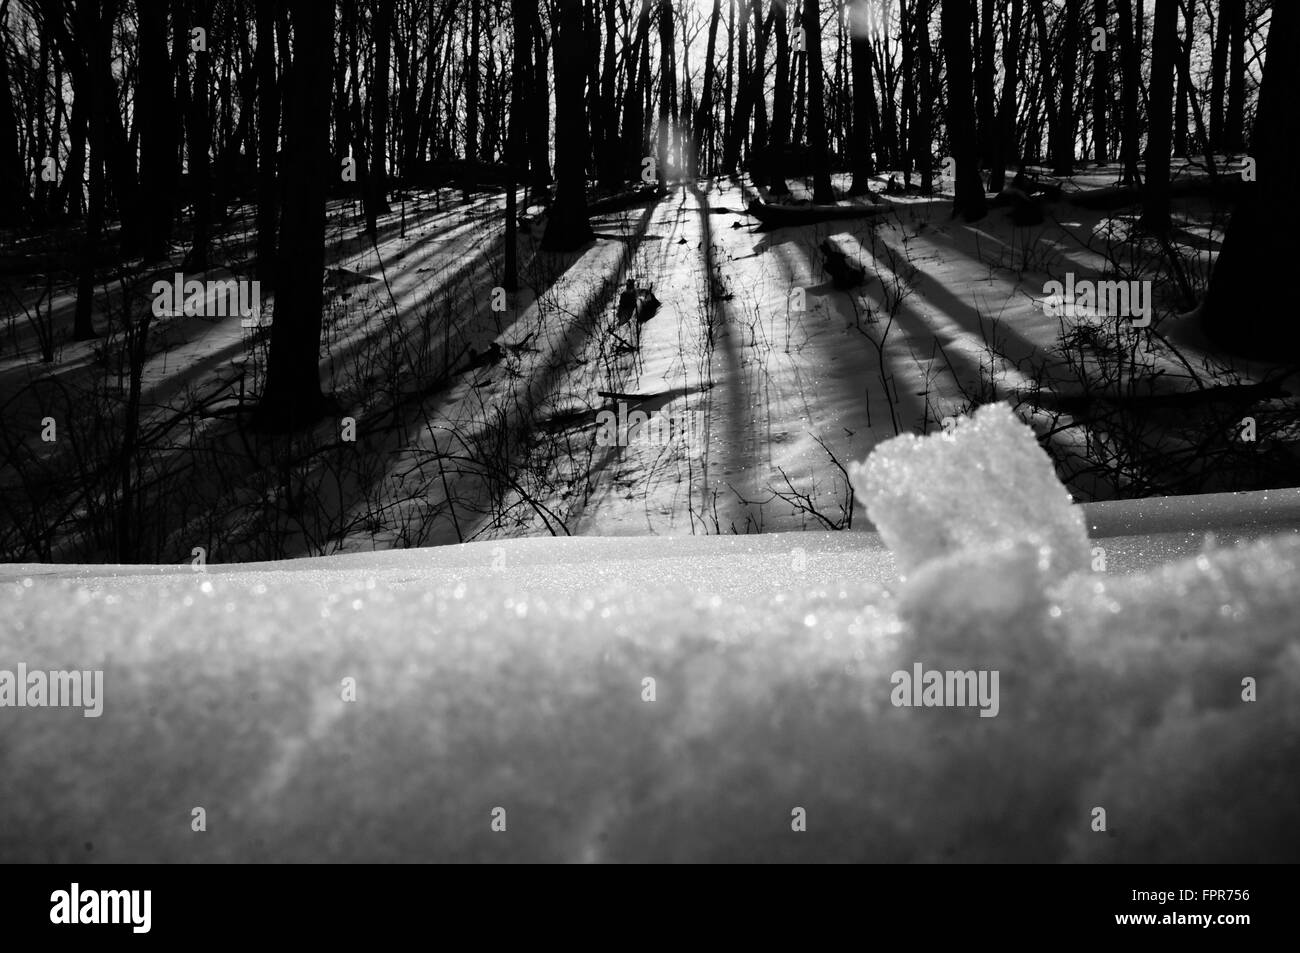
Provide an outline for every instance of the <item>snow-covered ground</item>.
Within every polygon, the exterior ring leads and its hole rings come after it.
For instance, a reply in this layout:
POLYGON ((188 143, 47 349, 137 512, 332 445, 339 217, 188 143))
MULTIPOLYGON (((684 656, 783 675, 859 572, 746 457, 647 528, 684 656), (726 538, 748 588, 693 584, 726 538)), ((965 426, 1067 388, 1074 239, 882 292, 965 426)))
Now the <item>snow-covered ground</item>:
MULTIPOLYGON (((520 230, 520 290, 492 310, 501 275, 503 197, 413 193, 383 218, 375 245, 358 236, 350 202, 331 205, 322 380, 355 421, 355 442, 343 443, 337 418, 294 442, 258 438, 231 416, 238 401, 251 401, 264 377, 265 342, 232 319, 178 318, 162 322, 142 375, 143 433, 138 482, 151 494, 136 520, 143 553, 180 561, 201 545, 215 561, 339 553, 540 535, 695 535, 842 528, 863 516, 852 504, 846 466, 897 433, 927 433, 975 403, 1002 398, 1046 405, 1034 422, 1068 457, 1096 435, 1050 402, 1107 389, 1054 368, 1060 336, 1088 323, 1045 313, 1048 280, 1147 268, 1159 252, 1125 243, 1132 217, 1056 203, 1040 226, 1017 227, 1002 208, 973 225, 952 219, 947 197, 892 196, 885 215, 759 232, 745 209, 758 192, 748 184, 719 180, 676 186, 659 200, 591 219, 601 240, 569 256, 542 253, 530 228, 520 230), (622 408, 700 424, 671 444, 599 444, 599 414, 622 408), (615 303, 629 277, 663 303, 645 325, 619 324, 615 303), (867 271, 862 287, 838 289, 825 270, 819 245, 828 238, 867 271), (471 368, 468 353, 496 344, 503 359, 471 368)), ((121 374, 98 386, 105 345, 63 341, 56 366, 35 364, 31 328, 15 317, 0 353, 0 395, 14 420, 33 422, 18 435, 27 471, 3 474, 4 487, 26 494, 48 471, 69 482, 44 506, 63 522, 54 533, 37 524, 3 534, 14 553, 34 539, 58 538, 50 559, 103 558, 107 503, 82 500, 105 435, 119 432, 109 408, 126 392, 121 374), (61 443, 42 443, 37 425, 46 412, 60 416, 61 443), (84 406, 72 414, 45 404, 85 386, 84 406)), ((1149 385, 1163 395, 1195 389, 1190 376, 1216 360, 1177 314, 1172 282, 1156 276, 1156 333, 1179 346, 1150 353, 1149 385)), ((1209 268, 1221 224, 1203 200, 1178 203, 1175 241, 1195 275, 1209 268)), ((222 246, 233 267, 248 270, 252 211, 243 209, 222 246)), ((1116 343, 1138 361, 1156 338, 1124 327, 1116 343)), ((1076 176, 1065 191, 1110 185, 1117 171, 1107 167, 1076 176)), ((1108 460, 1093 447, 1096 470, 1123 483, 1132 460, 1108 460)), ((1073 489, 1090 499, 1114 496, 1116 488, 1085 474, 1073 489)), ((1155 442, 1175 410, 1144 417, 1141 441, 1155 442)), ((1106 360, 1107 340, 1077 347, 1082 365, 1106 360)), ((71 292, 54 303, 55 326, 71 324, 71 292)), ((1241 381, 1259 380, 1269 369, 1237 361, 1241 381)), ((1260 437, 1260 460, 1268 447, 1300 437, 1273 432, 1260 437)), ((95 320, 121 303, 114 282, 95 320)))
POLYGON ((886 443, 852 476, 877 532, 626 538, 532 538, 239 566, 0 566, 0 670, 104 670, 103 714, 89 719, 78 709, 0 707, 0 860, 109 861, 326 860, 1086 860, 1292 860, 1300 853, 1300 647, 1294 631, 1300 608, 1300 491, 1072 506, 1028 430, 992 406, 948 435, 886 443), (996 717, 971 707, 899 707, 892 673, 924 669, 1000 672, 996 717))

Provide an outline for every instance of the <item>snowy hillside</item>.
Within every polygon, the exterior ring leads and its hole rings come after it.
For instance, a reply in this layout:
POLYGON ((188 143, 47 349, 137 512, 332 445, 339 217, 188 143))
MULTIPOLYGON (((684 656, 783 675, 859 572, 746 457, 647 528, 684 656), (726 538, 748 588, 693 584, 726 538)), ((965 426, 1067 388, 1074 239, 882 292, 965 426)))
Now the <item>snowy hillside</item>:
POLYGON ((894 555, 875 532, 807 533, 753 537, 528 539, 249 565, 192 567, 0 566, 0 670, 104 670, 102 715, 52 708, 0 708, 0 861, 449 860, 1294 860, 1300 847, 1300 645, 1297 641, 1300 491, 1071 507, 1062 489, 1039 479, 1051 470, 1026 430, 990 407, 948 436, 886 442, 853 477, 883 538, 912 540, 894 555), (1000 672, 998 709, 897 706, 892 673, 928 669, 1000 672), (1244 701, 1243 679, 1254 679, 1258 700, 1244 701), (963 494, 948 482, 965 472, 963 494))

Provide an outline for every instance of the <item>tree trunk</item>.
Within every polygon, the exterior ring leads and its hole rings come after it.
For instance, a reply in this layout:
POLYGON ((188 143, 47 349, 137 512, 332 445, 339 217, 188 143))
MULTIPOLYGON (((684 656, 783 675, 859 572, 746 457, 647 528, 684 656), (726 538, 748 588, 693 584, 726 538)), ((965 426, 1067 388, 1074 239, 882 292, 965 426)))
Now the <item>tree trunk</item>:
POLYGON ((853 177, 849 194, 855 196, 868 194, 870 190, 869 179, 875 172, 870 140, 871 110, 875 95, 871 69, 870 28, 871 8, 868 0, 852 0, 849 7, 850 25, 850 49, 853 92, 853 137, 848 151, 853 177))
POLYGON ((1225 137, 1224 133, 1228 54, 1230 45, 1231 9, 1245 0, 1222 0, 1218 5, 1217 20, 1215 24, 1211 60, 1210 135, 1209 152, 1216 153, 1223 149, 1225 137))
POLYGON ((1156 0, 1152 41, 1153 45, 1148 114, 1148 144, 1145 158, 1146 184, 1144 192, 1142 225, 1151 232, 1162 234, 1170 229, 1170 166, 1173 83, 1178 42, 1177 35, 1178 0, 1156 0))
POLYGON ((387 199, 388 104, 393 12, 393 0, 376 0, 373 23, 372 50, 375 60, 369 99, 372 130, 369 173, 365 190, 366 229, 373 239, 377 236, 377 217, 390 211, 387 199))
POLYGON ((139 27, 139 85, 137 94, 145 121, 140 124, 140 169, 142 181, 150 184, 150 200, 142 205, 141 251, 146 262, 160 260, 167 257, 177 183, 175 115, 167 27, 168 4, 164 0, 137 0, 139 27))
MULTIPOLYGON (((1093 111, 1094 133, 1094 160, 1097 165, 1103 165, 1109 161, 1108 137, 1108 103, 1110 96, 1110 80, 1112 57, 1109 42, 1106 49, 1093 51, 1093 111)), ((1108 37, 1107 8, 1107 0, 1094 0, 1094 26, 1101 29, 1108 37)))
POLYGON ((329 97, 320 92, 329 89, 334 48, 334 5, 305 0, 290 0, 293 34, 293 58, 289 71, 286 101, 295 105, 285 111, 285 169, 293 172, 287 176, 277 271, 278 278, 268 366, 267 386, 253 423, 263 429, 274 431, 297 430, 316 422, 328 407, 320 387, 319 362, 322 316, 327 184, 335 165, 329 151, 329 97))
POLYGON ((70 147, 60 195, 60 207, 65 208, 69 217, 75 220, 81 219, 85 212, 85 197, 84 193, 88 138, 88 129, 86 95, 76 95, 75 88, 69 125, 70 147))
POLYGON ((613 191, 620 187, 625 179, 619 140, 616 82, 615 29, 614 4, 606 2, 603 6, 605 32, 602 67, 600 79, 600 99, 604 129, 604 145, 598 160, 598 181, 603 189, 613 191))
POLYGON ((1139 182, 1138 163, 1139 142, 1141 133, 1138 120, 1139 77, 1139 49, 1134 27, 1132 0, 1116 0, 1118 29, 1121 45, 1122 99, 1121 161, 1122 167, 1121 181, 1123 185, 1134 185, 1139 182))
POLYGON ((807 142, 805 130, 807 77, 807 51, 806 30, 803 25, 804 21, 801 16, 800 21, 800 35, 803 39, 803 49, 799 50, 800 55, 795 58, 795 71, 794 120, 793 143, 803 143, 807 142))
POLYGON ((951 148, 956 164, 956 176, 953 212, 968 221, 978 220, 986 214, 987 204, 979 174, 977 157, 978 147, 972 86, 971 65, 972 26, 969 0, 941 0, 941 21, 942 43, 947 74, 948 129, 951 148))
MULTIPOLYGON (((715 63, 716 40, 721 8, 721 0, 713 0, 708 36, 703 85, 693 124, 692 175, 698 177, 700 173, 700 157, 703 152, 712 157, 712 144, 714 132, 713 109, 713 88, 715 80, 715 63)), ((613 4, 607 4, 607 9, 612 9, 613 4)))
POLYGON ((932 153, 933 141, 933 98, 934 84, 931 66, 932 52, 929 29, 932 0, 917 0, 915 19, 915 43, 916 69, 919 80, 917 92, 919 106, 915 134, 913 138, 914 158, 921 173, 921 191, 927 195, 932 194, 934 161, 932 153))
POLYGON ((748 137, 751 101, 751 88, 748 58, 748 30, 751 8, 748 0, 737 0, 740 10, 738 53, 738 96, 732 124, 728 130, 724 150, 723 167, 729 173, 734 173, 738 168, 740 145, 748 137))
POLYGON ((1293 92, 1300 83, 1300 60, 1294 53, 1300 41, 1300 6, 1285 2, 1274 5, 1267 43, 1267 53, 1250 150, 1257 163, 1257 181, 1249 185, 1247 195, 1234 211, 1212 272, 1202 313, 1205 328, 1212 340, 1229 352, 1276 362, 1300 360, 1293 313, 1278 304, 1277 287, 1300 258, 1300 241, 1287 213, 1300 203, 1300 194, 1289 153, 1300 134, 1300 116, 1293 101, 1293 92))
POLYGON ((465 79, 466 129, 464 154, 467 161, 474 162, 478 159, 479 114, 480 109, 479 74, 480 44, 480 0, 469 0, 469 11, 470 53, 468 61, 465 65, 465 79))
POLYGON ((649 20, 650 0, 642 0, 638 18, 636 35, 628 60, 628 81, 624 96, 624 116, 623 139, 626 171, 632 176, 639 176, 644 155, 643 132, 643 100, 641 87, 648 80, 640 74, 642 70, 640 53, 649 42, 649 20))
POLYGON ((1019 141, 1017 135, 1017 89, 1020 65, 1020 33, 1023 22, 1023 0, 1013 0, 1003 44, 1003 85, 999 110, 1000 144, 996 157, 997 161, 990 173, 990 191, 1001 192, 1004 187, 1008 152, 1010 147, 1012 159, 1019 160, 1019 141))
POLYGON ((751 20, 755 28, 754 57, 750 72, 751 78, 750 104, 754 120, 750 147, 751 153, 761 148, 766 143, 768 136, 765 89, 765 61, 767 34, 762 19, 761 0, 752 0, 751 20))
POLYGON ((733 96, 735 35, 736 0, 729 0, 727 57, 725 75, 725 93, 723 97, 723 110, 724 114, 722 135, 723 139, 724 163, 725 165, 725 143, 730 140, 733 123, 733 114, 732 109, 734 100, 733 96))
POLYGON ((581 247, 594 239, 587 213, 585 172, 588 153, 588 134, 584 93, 586 65, 583 59, 583 19, 582 0, 558 0, 558 8, 552 36, 556 101, 556 191, 542 244, 546 250, 570 251, 581 247))
POLYGON ((8 0, 1 0, 0 5, 0 225, 15 224, 22 220, 28 201, 27 179, 18 125, 15 115, 11 92, 17 85, 10 78, 8 72, 5 35, 6 31, 8 0))
MULTIPOLYGON (((1046 133, 1047 149, 1046 158, 1053 160, 1059 127, 1057 110, 1058 100, 1059 67, 1056 62, 1057 50, 1052 43, 1045 15, 1045 0, 1033 0, 1033 14, 1037 29, 1039 44, 1040 66, 1039 71, 1043 110, 1046 114, 1046 133)), ((1027 143, 1032 149, 1035 160, 1043 159, 1043 131, 1039 122, 1040 118, 1036 102, 1027 143)))
POLYGON ((821 42, 821 20, 818 0, 803 0, 805 40, 807 49, 808 91, 808 139, 813 158, 813 202, 826 205, 835 201, 829 174, 829 158, 825 128, 825 104, 821 42))
POLYGON ((999 163, 996 155, 1000 138, 995 123, 995 69, 994 7, 993 0, 980 0, 979 47, 979 65, 976 80, 979 135, 979 154, 982 161, 990 169, 999 163))
POLYGON ((1064 21, 1061 56, 1058 61, 1059 95, 1054 132, 1055 143, 1052 150, 1054 161, 1053 173, 1060 176, 1073 175, 1074 165, 1076 128, 1074 107, 1075 79, 1079 41, 1080 7, 1082 0, 1065 0, 1064 21))
MULTIPOLYGON (((255 4, 256 15, 257 46, 254 56, 258 79, 258 121, 259 153, 257 207, 257 273, 264 295, 275 287, 275 267, 278 206, 277 199, 277 160, 280 118, 280 104, 276 73, 274 26, 274 7, 269 1, 255 4)), ((346 129, 347 123, 340 120, 339 127, 346 129)), ((337 164, 343 158, 337 155, 334 160, 337 164)))
MULTIPOLYGON (((189 106, 187 133, 189 148, 189 181, 193 204, 193 234, 191 250, 187 260, 191 270, 202 271, 207 269, 211 238, 212 210, 212 190, 210 157, 211 119, 208 93, 212 47, 210 42, 208 51, 194 51, 195 71, 189 106)), ((194 0, 194 25, 207 31, 209 41, 215 42, 211 13, 212 7, 211 0, 194 0)))
POLYGON ((1230 34, 1229 49, 1227 106, 1224 121, 1224 150, 1229 153, 1239 153, 1245 150, 1245 47, 1246 43, 1245 0, 1226 3, 1227 10, 1220 14, 1230 16, 1229 30, 1230 34))
MULTIPOLYGON (((532 124, 528 133, 528 146, 530 151, 531 183, 534 189, 543 189, 553 182, 550 161, 549 147, 550 119, 550 89, 544 39, 535 3, 529 6, 530 31, 533 41, 533 87, 529 99, 532 124)), ((557 101, 559 95, 557 82, 557 101)))
POLYGON ((672 134, 671 117, 671 104, 673 96, 674 75, 672 56, 674 38, 672 0, 659 0, 660 75, 660 90, 658 110, 657 143, 657 162, 658 186, 662 191, 667 188, 672 134))
POLYGON ((112 39, 113 7, 111 3, 102 8, 98 2, 86 2, 76 8, 77 31, 85 50, 85 68, 80 71, 82 83, 76 95, 88 97, 89 186, 88 191, 88 210, 79 266, 77 295, 74 313, 74 339, 80 341, 94 338, 93 307, 96 259, 105 216, 106 190, 105 164, 108 147, 107 114, 111 87, 94 80, 110 70, 112 39))
POLYGON ((517 243, 517 192, 520 179, 527 166, 525 150, 526 120, 526 78, 531 71, 529 29, 525 6, 531 0, 511 0, 511 16, 515 62, 511 74, 511 101, 507 132, 506 163, 511 172, 507 187, 506 199, 505 244, 503 259, 503 287, 509 292, 515 292, 518 286, 517 243))
POLYGON ((1190 73, 1191 55, 1194 39, 1195 3, 1189 2, 1183 6, 1184 23, 1183 37, 1178 54, 1174 127, 1173 155, 1186 158, 1190 153, 1189 120, 1189 112, 1192 89, 1190 83, 1190 73))

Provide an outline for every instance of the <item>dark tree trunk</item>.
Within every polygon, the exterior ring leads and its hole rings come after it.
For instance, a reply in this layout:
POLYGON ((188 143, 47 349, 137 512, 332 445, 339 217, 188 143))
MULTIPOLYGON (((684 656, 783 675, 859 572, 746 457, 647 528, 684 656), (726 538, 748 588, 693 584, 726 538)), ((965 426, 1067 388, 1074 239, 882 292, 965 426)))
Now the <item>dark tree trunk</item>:
POLYGON ((648 82, 648 77, 642 74, 649 69, 642 66, 641 51, 647 48, 649 40, 650 0, 642 0, 633 47, 630 53, 628 67, 629 77, 624 96, 624 115, 623 138, 626 171, 632 176, 640 176, 641 162, 645 156, 643 139, 644 105, 642 86, 648 82))
MULTIPOLYGON (((713 0, 708 37, 702 89, 693 124, 692 174, 698 178, 700 171, 700 154, 707 153, 711 159, 714 134, 713 107, 713 88, 716 76, 714 60, 716 49, 716 40, 721 8, 721 0, 713 0)), ((612 4, 608 4, 606 9, 612 9, 612 4)))
MULTIPOLYGON (((795 58, 795 69, 794 120, 793 143, 806 143, 805 120, 806 116, 807 64, 808 58, 806 49, 807 45, 805 35, 804 40, 804 47, 795 58)), ((806 31, 803 27, 804 19, 800 18, 800 36, 804 35, 806 31)))
POLYGON ((660 86, 657 132, 657 162, 658 184, 661 190, 667 188, 672 134, 671 105, 673 99, 674 75, 672 51, 674 39, 672 0, 659 0, 660 86))
POLYGON ((1183 36, 1178 53, 1174 126, 1173 154, 1182 158, 1190 155, 1189 114, 1191 96, 1190 73, 1191 55, 1194 38, 1195 3, 1189 2, 1183 5, 1184 24, 1183 36))
POLYGON ((1170 167, 1173 84, 1178 42, 1177 35, 1178 0, 1156 0, 1152 41, 1153 45, 1148 116, 1148 142, 1145 160, 1146 180, 1141 224, 1150 231, 1162 234, 1170 229, 1170 167))
MULTIPOLYGON (((1110 97, 1110 85, 1111 65, 1113 61, 1111 48, 1108 41, 1106 50, 1092 51, 1093 63, 1093 90, 1094 160, 1099 166, 1109 162, 1108 135, 1108 104, 1110 97)), ((1094 26, 1108 33, 1107 12, 1107 0, 1094 0, 1094 26)))
POLYGON ((733 95, 734 67, 736 0, 729 0, 727 57, 725 75, 725 93, 723 97, 723 127, 722 131, 724 160, 725 164, 725 143, 730 140, 733 121, 733 114, 732 110, 734 99, 733 95))
POLYGON ((749 23, 751 8, 748 0, 738 0, 740 11, 738 54, 738 97, 732 123, 727 132, 723 161, 724 170, 731 174, 737 170, 741 143, 747 138, 749 130, 750 110, 752 103, 749 65, 748 42, 749 23))
MULTIPOLYGON (((417 107, 418 125, 409 165, 413 169, 418 161, 427 157, 429 144, 436 121, 434 106, 434 91, 436 86, 438 34, 434 19, 431 12, 430 21, 430 44, 426 52, 425 73, 417 107)), ((531 71, 531 50, 527 45, 523 51, 515 50, 517 68, 531 71)), ((335 71, 340 77, 340 86, 342 70, 335 71)), ((340 128, 346 128, 346 123, 339 123, 340 128)), ((517 27, 516 36, 520 36, 517 27)))
MULTIPOLYGON (((1038 34, 1040 59, 1039 78, 1042 91, 1042 100, 1047 116, 1048 158, 1054 158, 1050 152, 1055 145, 1058 132, 1057 111, 1057 67, 1055 61, 1055 51, 1050 37, 1045 14, 1045 0, 1032 0, 1032 11, 1038 34)), ((1039 115, 1036 104, 1030 125, 1027 144, 1036 160, 1042 156, 1042 130, 1039 125, 1039 115)))
POLYGON ((105 164, 109 138, 107 113, 110 107, 109 99, 112 87, 96 80, 111 69, 112 26, 114 20, 113 3, 102 6, 97 2, 85 2, 76 9, 77 31, 85 50, 84 68, 80 70, 81 83, 76 95, 88 97, 89 184, 88 191, 88 210, 80 259, 74 319, 74 340, 94 339, 93 308, 96 258, 105 216, 106 190, 105 164))
POLYGON ((599 91, 604 135, 603 147, 598 160, 598 180, 602 188, 612 191, 621 186, 624 180, 619 139, 616 82, 615 27, 614 4, 606 2, 603 6, 605 33, 599 91))
MULTIPOLYGON (((189 179, 193 205, 193 239, 187 265, 194 271, 207 270, 211 238, 212 214, 212 190, 210 157, 211 121, 208 91, 209 87, 211 44, 208 51, 194 51, 195 67, 193 86, 190 98, 187 131, 189 146, 189 179)), ((213 40, 211 0, 195 0, 193 7, 194 17, 193 25, 205 29, 209 40, 213 40)))
POLYGON ((960 214, 966 221, 977 221, 986 214, 987 204, 979 174, 977 157, 978 147, 972 86, 971 63, 972 22, 970 0, 941 0, 941 20, 942 42, 947 73, 947 96, 949 137, 956 168, 954 215, 960 214))
POLYGON ((1074 106, 1075 78, 1079 40, 1080 7, 1082 0, 1065 0, 1064 21, 1061 56, 1058 61, 1059 89, 1059 101, 1056 111, 1055 144, 1052 150, 1054 159, 1054 174, 1062 176, 1073 175, 1074 168, 1076 126, 1074 106))
POLYGON ((851 169, 853 176, 849 195, 864 195, 870 192, 869 179, 875 172, 870 140, 871 112, 875 96, 871 68, 871 38, 868 32, 871 10, 868 0, 852 0, 850 7, 850 47, 853 93, 853 136, 849 150, 851 169))
POLYGON ((285 100, 295 105, 285 111, 285 167, 294 173, 286 177, 284 214, 281 225, 277 284, 266 389, 253 423, 270 431, 293 431, 315 423, 328 408, 320 386, 319 359, 322 324, 326 189, 334 164, 329 149, 329 97, 320 93, 329 89, 334 49, 334 6, 309 0, 291 0, 293 52, 285 100))
POLYGON ((465 85, 466 129, 464 153, 466 160, 472 162, 478 159, 479 113, 481 108, 479 86, 480 32, 480 0, 469 0, 469 19, 470 55, 465 67, 465 85))
MULTIPOLYGON (((550 90, 545 43, 535 3, 529 5, 529 28, 533 41, 533 87, 529 100, 529 115, 533 123, 528 132, 528 145, 530 153, 531 183, 534 189, 543 189, 553 182, 549 152, 550 112, 550 90)), ((559 95, 557 82, 557 102, 559 95)))
POLYGON ((825 129, 825 103, 822 62, 820 13, 818 0, 803 0, 804 6, 803 23, 807 50, 808 90, 808 140, 813 154, 813 201, 818 204, 835 202, 835 197, 830 180, 828 146, 825 129))
POLYGON ((84 193, 88 138, 88 129, 86 95, 76 95, 74 91, 71 115, 69 122, 70 148, 59 201, 60 207, 65 209, 70 218, 77 220, 83 217, 85 210, 85 198, 84 193))
POLYGON ((1013 0, 1003 46, 1003 65, 1004 79, 999 109, 1000 145, 996 157, 997 163, 990 171, 990 190, 999 192, 1004 188, 1008 149, 1010 148, 1012 158, 1018 159, 1017 114, 1017 89, 1020 65, 1020 32, 1023 22, 1023 0, 1013 0))
POLYGON ((582 0, 559 0, 552 41, 556 84, 556 191, 542 244, 546 250, 569 251, 581 247, 594 239, 587 213, 585 172, 588 153, 588 135, 584 91, 586 65, 583 59, 583 19, 582 0))
MULTIPOLYGON (((278 207, 277 196, 277 160, 280 119, 280 96, 276 73, 274 25, 275 9, 273 3, 264 1, 256 5, 257 46, 254 56, 258 79, 258 126, 259 148, 257 209, 257 273, 264 295, 274 288, 278 207)), ((345 121, 339 121, 339 127, 344 130, 349 126, 345 121)), ((343 100, 343 96, 336 96, 336 105, 343 100)), ((335 162, 341 161, 341 156, 335 156, 335 162)))
POLYGON ((901 140, 901 159, 904 181, 909 187, 914 166, 912 140, 915 135, 916 113, 916 99, 915 58, 910 17, 908 0, 900 0, 899 7, 901 44, 902 48, 902 77, 903 85, 900 115, 902 131, 901 140))
POLYGON ((754 120, 750 146, 751 152, 762 148, 768 139, 765 87, 767 33, 763 26, 761 4, 761 0, 752 0, 751 20, 755 28, 754 58, 751 70, 751 90, 750 99, 754 120))
POLYGON ((1294 54, 1300 41, 1300 5, 1284 2, 1274 5, 1267 43, 1267 54, 1250 149, 1257 162, 1257 179, 1233 214, 1210 279, 1202 314, 1207 333, 1219 346, 1233 353, 1275 362, 1300 361, 1300 338, 1294 332, 1294 313, 1278 304, 1277 287, 1300 258, 1300 242, 1287 211, 1298 207, 1300 192, 1292 167, 1291 145, 1300 137, 1300 115, 1292 98, 1300 82, 1300 59, 1294 54))
POLYGON ((1224 119, 1224 150, 1230 153, 1239 153, 1245 150, 1245 53, 1246 39, 1245 0, 1220 5, 1228 7, 1221 15, 1230 15, 1230 30, 1227 103, 1224 119))
POLYGON ((1245 0, 1222 0, 1218 5, 1217 20, 1215 24, 1211 60, 1210 135, 1209 152, 1218 152, 1223 149, 1225 138, 1225 109, 1227 85, 1227 69, 1229 48, 1231 44, 1230 31, 1232 21, 1231 8, 1240 4, 1245 0))
POLYGON ((979 47, 978 73, 976 78, 979 133, 979 154, 982 161, 990 169, 999 163, 996 154, 1000 140, 995 118, 995 67, 994 0, 980 0, 979 47))
POLYGON ((1132 0, 1116 0, 1117 24, 1121 45, 1122 99, 1121 105, 1122 117, 1121 144, 1122 184, 1131 185, 1139 183, 1138 163, 1139 143, 1141 132, 1138 120, 1139 81, 1139 48, 1134 26, 1132 0))
POLYGON ((372 127, 369 173, 365 190, 366 229, 373 239, 377 234, 377 217, 390 211, 387 199, 388 101, 392 34, 393 0, 376 0, 373 24, 372 47, 375 60, 369 98, 372 127))
POLYGON ((143 204, 141 220, 141 250, 145 261, 161 260, 167 256, 172 225, 177 177, 176 158, 178 145, 176 132, 167 25, 168 4, 163 0, 136 0, 139 19, 139 87, 137 93, 145 120, 140 123, 140 168, 142 180, 150 185, 148 202, 143 204))
POLYGON ((505 155, 505 161, 511 172, 507 186, 505 216, 505 245, 503 259, 503 288, 514 293, 518 287, 517 244, 517 192, 520 179, 527 166, 525 148, 527 99, 525 92, 528 77, 531 73, 529 28, 524 6, 531 0, 511 0, 511 16, 515 60, 511 75, 511 99, 505 155))
POLYGON ((934 158, 932 154, 933 140, 933 111, 934 75, 931 68, 932 52, 929 28, 933 0, 917 0, 915 23, 915 43, 916 69, 919 80, 917 93, 919 102, 916 131, 913 141, 915 162, 920 170, 922 192, 927 195, 933 193, 933 180, 934 158))
POLYGON ((7 63, 5 30, 7 21, 8 0, 0 1, 0 224, 15 224, 22 220, 28 201, 27 181, 23 163, 21 142, 11 94, 17 84, 10 79, 7 63))

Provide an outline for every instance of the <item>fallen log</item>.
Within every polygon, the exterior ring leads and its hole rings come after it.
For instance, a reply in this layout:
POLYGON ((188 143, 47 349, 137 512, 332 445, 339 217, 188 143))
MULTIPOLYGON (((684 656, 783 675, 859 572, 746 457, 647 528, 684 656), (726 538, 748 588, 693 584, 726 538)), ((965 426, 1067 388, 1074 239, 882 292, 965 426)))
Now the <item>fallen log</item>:
MULTIPOLYGON (((1170 197, 1175 198, 1210 196, 1230 201, 1238 200, 1248 184, 1235 175, 1225 175, 1214 178, 1202 176, 1179 179, 1170 184, 1170 197)), ((1077 207, 1103 211, 1112 211, 1142 203, 1145 191, 1143 186, 1116 186, 1100 189, 1076 192, 1068 196, 1068 202, 1077 207)))
POLYGON ((893 209, 892 205, 885 203, 873 205, 820 205, 798 206, 776 206, 753 199, 747 209, 747 214, 758 219, 760 231, 778 228, 816 224, 820 222, 874 216, 893 209))
POLYGON ((587 204, 588 214, 602 214, 615 212, 657 201, 664 194, 656 184, 627 192, 618 193, 591 201, 587 204))

